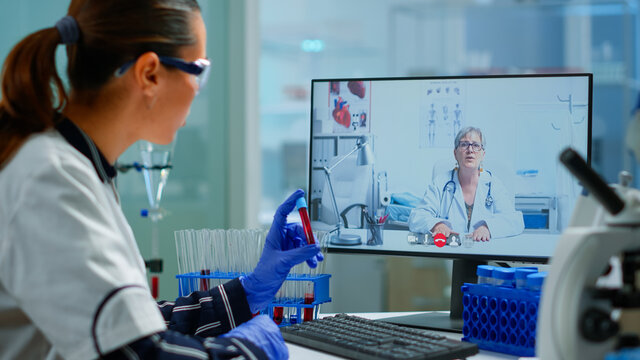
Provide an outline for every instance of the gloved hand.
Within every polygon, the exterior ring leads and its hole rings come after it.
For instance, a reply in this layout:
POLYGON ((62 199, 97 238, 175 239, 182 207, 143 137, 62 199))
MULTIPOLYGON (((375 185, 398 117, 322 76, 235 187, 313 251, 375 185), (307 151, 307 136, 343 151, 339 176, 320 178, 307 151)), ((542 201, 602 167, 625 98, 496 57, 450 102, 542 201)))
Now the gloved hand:
POLYGON ((288 359, 288 350, 281 333, 278 327, 271 318, 265 315, 259 315, 233 329, 227 333, 219 336, 223 338, 233 337, 248 340, 265 352, 269 359, 288 359))
POLYGON ((306 260, 308 265, 313 268, 317 267, 317 262, 324 260, 318 244, 307 245, 303 229, 300 224, 286 224, 287 215, 294 209, 296 201, 304 195, 303 190, 296 190, 276 211, 272 225, 268 233, 262 255, 256 267, 252 273, 246 276, 241 276, 240 280, 246 293, 251 312, 255 313, 266 308, 282 285, 292 267, 306 260))

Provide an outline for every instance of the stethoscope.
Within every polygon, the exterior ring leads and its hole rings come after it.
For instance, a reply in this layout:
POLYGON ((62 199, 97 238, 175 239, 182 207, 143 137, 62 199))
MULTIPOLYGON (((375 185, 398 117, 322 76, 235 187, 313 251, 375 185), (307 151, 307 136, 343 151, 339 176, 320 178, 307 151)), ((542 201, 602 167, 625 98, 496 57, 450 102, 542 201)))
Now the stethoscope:
MULTIPOLYGON (((457 188, 456 184, 454 180, 455 170, 456 172, 457 167, 451 170, 451 175, 450 180, 446 182, 443 188, 443 194, 447 192, 447 188, 451 185, 453 186, 451 192, 451 199, 444 218, 448 221, 448 218, 453 201, 455 193, 457 188)), ((493 204, 494 200, 491 194, 491 188, 492 184, 489 180, 488 186, 488 190, 487 195, 485 199, 485 207, 490 208, 493 204)), ((492 176, 491 171, 485 170, 490 176, 492 176)))

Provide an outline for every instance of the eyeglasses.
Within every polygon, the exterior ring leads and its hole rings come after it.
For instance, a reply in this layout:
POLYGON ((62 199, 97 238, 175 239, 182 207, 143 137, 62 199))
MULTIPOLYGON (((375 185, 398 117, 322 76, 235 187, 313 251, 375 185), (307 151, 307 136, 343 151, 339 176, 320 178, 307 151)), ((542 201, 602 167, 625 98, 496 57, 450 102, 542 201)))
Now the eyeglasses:
MULTIPOLYGON (((192 62, 187 62, 179 58, 164 56, 159 56, 160 62, 165 65, 177 68, 177 69, 192 75, 196 76, 196 82, 198 86, 198 90, 202 89, 205 85, 208 79, 210 72, 210 68, 211 62, 207 59, 198 59, 192 62)), ((116 70, 115 74, 116 78, 121 76, 134 64, 136 60, 131 60, 126 63, 116 70)))
POLYGON ((483 149, 483 147, 480 143, 463 141, 458 144, 458 149, 463 150, 467 150, 470 146, 473 152, 478 152, 483 149))

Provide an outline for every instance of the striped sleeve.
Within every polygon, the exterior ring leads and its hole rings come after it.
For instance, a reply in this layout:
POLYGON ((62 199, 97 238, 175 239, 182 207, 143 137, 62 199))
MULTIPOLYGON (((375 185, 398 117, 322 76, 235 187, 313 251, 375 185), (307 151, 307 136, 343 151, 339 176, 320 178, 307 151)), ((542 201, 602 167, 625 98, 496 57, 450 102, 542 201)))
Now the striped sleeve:
POLYGON ((138 340, 106 355, 104 359, 108 360, 125 359, 137 360, 141 359, 182 360, 196 359, 200 360, 211 359, 239 359, 256 360, 269 359, 263 351, 247 340, 236 338, 204 338, 186 335, 171 330, 167 330, 138 340))
POLYGON ((252 318, 244 289, 238 279, 233 279, 208 291, 200 291, 194 292, 185 297, 180 297, 174 302, 159 301, 158 305, 167 325, 168 329, 185 334, 203 337, 214 337, 227 332, 252 318))

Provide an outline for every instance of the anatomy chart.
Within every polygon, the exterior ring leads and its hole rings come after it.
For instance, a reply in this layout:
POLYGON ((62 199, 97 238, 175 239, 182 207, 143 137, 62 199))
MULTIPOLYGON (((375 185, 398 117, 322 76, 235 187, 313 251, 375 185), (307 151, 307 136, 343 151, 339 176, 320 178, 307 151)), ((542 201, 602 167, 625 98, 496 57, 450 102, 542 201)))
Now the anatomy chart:
POLYGON ((466 92, 463 86, 464 82, 448 79, 450 80, 438 80, 426 81, 421 91, 420 97, 419 148, 450 147, 456 135, 465 122, 465 104, 466 92))
POLYGON ((334 81, 330 83, 329 90, 329 102, 330 116, 333 121, 333 133, 355 134, 366 133, 370 132, 371 87, 371 81, 334 81))

